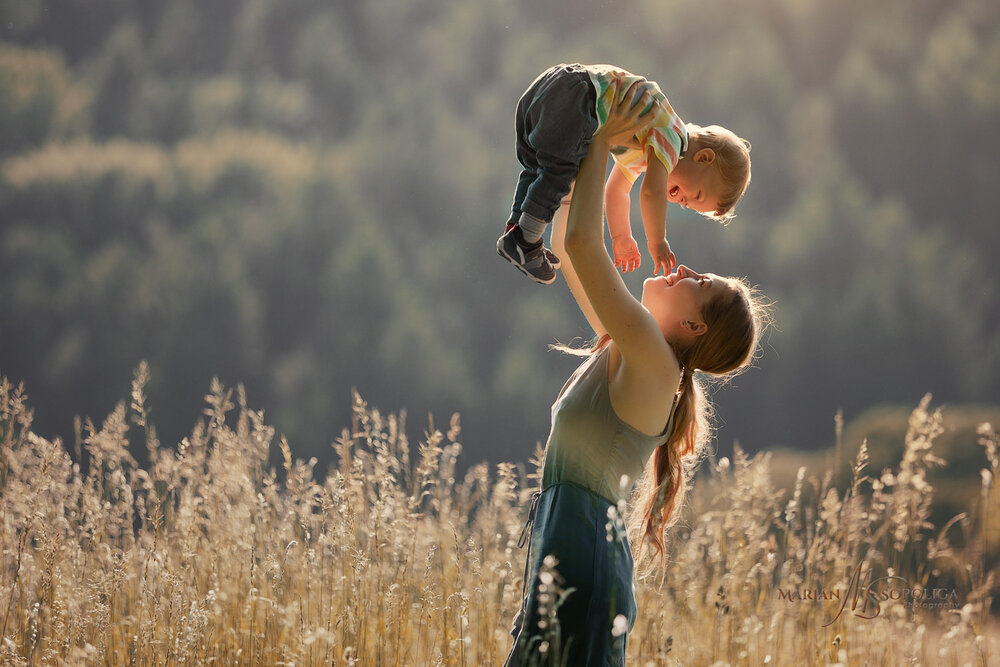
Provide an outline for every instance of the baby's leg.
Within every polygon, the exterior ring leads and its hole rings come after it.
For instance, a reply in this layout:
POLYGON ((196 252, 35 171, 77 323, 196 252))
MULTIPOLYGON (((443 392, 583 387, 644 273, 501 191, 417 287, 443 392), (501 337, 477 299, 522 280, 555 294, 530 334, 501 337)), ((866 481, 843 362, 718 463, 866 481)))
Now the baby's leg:
POLYGON ((537 240, 570 189, 597 125, 595 108, 596 94, 585 69, 578 65, 559 65, 543 73, 529 88, 519 102, 516 115, 517 156, 524 168, 519 178, 509 223, 519 222, 523 213, 542 224, 523 224, 531 240, 537 240))

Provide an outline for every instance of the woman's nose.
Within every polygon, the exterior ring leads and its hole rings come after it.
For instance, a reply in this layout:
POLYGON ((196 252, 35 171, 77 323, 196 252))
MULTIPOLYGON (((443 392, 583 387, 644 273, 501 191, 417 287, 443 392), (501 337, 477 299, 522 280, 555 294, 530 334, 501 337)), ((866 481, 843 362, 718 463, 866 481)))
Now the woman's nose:
POLYGON ((685 265, 680 265, 677 270, 679 274, 683 277, 689 277, 699 279, 703 276, 685 265))

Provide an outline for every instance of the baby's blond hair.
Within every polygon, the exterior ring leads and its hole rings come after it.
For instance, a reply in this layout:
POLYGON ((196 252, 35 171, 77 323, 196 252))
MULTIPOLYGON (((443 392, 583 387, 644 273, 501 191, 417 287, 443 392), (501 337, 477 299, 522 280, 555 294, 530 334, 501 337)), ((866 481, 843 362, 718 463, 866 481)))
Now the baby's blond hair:
POLYGON ((738 136, 730 130, 721 126, 713 125, 704 127, 691 123, 686 124, 690 140, 698 141, 698 148, 711 148, 715 153, 715 162, 723 179, 724 189, 717 207, 714 211, 704 214, 724 224, 735 216, 734 209, 744 194, 751 178, 750 142, 738 136))

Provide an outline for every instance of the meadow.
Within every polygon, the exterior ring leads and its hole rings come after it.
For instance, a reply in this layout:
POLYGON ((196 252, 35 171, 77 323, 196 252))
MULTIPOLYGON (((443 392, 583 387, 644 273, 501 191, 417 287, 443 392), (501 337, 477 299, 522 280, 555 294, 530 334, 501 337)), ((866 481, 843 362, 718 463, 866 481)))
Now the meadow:
MULTIPOLYGON (((524 552, 516 547, 532 490, 538 486, 541 451, 527 464, 471 465, 460 475, 461 431, 458 414, 440 426, 430 419, 419 442, 410 442, 405 414, 384 414, 355 396, 351 423, 333 443, 337 463, 322 477, 315 472, 316 460, 298 461, 261 412, 248 407, 245 391, 212 384, 203 417, 178 445, 162 445, 148 414, 145 365, 137 369, 129 401, 120 403, 100 426, 82 420, 77 443, 49 441, 33 433, 30 404, 23 388, 0 381, 0 662, 6 665, 498 665, 511 647, 508 629, 520 601, 524 552), (129 447, 145 447, 149 463, 139 464, 129 447)), ((979 427, 979 441, 989 462, 975 506, 940 528, 927 522, 935 494, 926 473, 940 462, 932 447, 941 430, 941 413, 926 398, 910 416, 903 457, 894 468, 869 471, 863 444, 852 468, 852 479, 838 487, 830 472, 800 468, 791 489, 774 488, 768 453, 705 460, 670 544, 670 562, 662 579, 655 572, 636 580, 639 618, 628 642, 629 665, 1000 665, 1000 637, 990 621, 997 573, 988 566, 989 537, 996 541, 1000 498, 993 484, 1000 465, 1000 437, 989 423, 979 427)))

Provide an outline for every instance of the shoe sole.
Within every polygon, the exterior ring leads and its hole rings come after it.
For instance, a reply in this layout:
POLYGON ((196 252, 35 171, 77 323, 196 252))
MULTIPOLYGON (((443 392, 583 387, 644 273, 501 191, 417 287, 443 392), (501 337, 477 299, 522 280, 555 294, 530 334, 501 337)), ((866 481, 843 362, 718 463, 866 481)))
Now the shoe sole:
POLYGON ((502 245, 498 245, 497 250, 498 255, 499 255, 508 261, 516 268, 533 281, 540 284, 547 285, 554 283, 556 279, 555 275, 548 281, 539 278, 531 273, 520 264, 516 259, 511 257, 502 249, 502 245))

